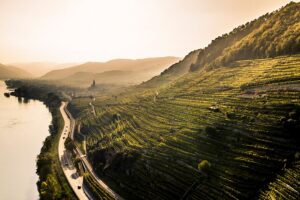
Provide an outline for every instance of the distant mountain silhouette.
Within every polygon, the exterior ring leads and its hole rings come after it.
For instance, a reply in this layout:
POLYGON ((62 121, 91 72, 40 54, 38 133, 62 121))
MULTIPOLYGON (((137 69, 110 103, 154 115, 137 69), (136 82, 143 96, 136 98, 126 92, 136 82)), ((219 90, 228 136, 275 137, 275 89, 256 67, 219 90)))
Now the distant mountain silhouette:
POLYGON ((32 76, 31 74, 26 71, 16 67, 0 64, 0 79, 13 79, 17 78, 20 79, 27 78, 31 78, 32 76))
POLYGON ((133 60, 129 59, 122 59, 112 60, 104 63, 100 62, 90 62, 60 70, 54 70, 41 77, 42 80, 53 80, 57 81, 61 83, 69 84, 75 86, 85 86, 95 79, 97 83, 103 83, 126 84, 135 84, 140 83, 147 80, 156 75, 179 60, 179 58, 175 57, 161 57, 157 58, 149 58, 133 60))
POLYGON ((78 63, 63 63, 45 62, 31 62, 27 63, 12 63, 11 65, 27 71, 31 73, 32 75, 36 77, 40 77, 53 70, 55 70, 73 66, 76 65, 78 65, 78 63))

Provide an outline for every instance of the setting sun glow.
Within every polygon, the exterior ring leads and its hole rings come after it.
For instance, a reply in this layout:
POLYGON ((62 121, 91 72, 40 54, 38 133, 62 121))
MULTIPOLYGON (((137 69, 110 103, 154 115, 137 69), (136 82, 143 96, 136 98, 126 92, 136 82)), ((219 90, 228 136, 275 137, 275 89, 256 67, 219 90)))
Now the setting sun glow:
POLYGON ((267 0, 262 2, 258 0, 245 1, 231 0, 221 1, 215 0, 207 2, 200 0, 150 0, 91 0, 87 1, 75 0, 53 0, 49 1, 29 0, 18 1, 0 0, 0 62, 4 63, 15 62, 44 61, 67 62, 77 62, 107 60, 115 58, 137 58, 169 55, 182 57, 192 50, 200 47, 204 47, 214 38, 229 31, 238 25, 246 21, 251 20, 270 10, 276 9, 288 2, 287 0, 267 0), (239 10, 234 9, 239 6, 239 10))

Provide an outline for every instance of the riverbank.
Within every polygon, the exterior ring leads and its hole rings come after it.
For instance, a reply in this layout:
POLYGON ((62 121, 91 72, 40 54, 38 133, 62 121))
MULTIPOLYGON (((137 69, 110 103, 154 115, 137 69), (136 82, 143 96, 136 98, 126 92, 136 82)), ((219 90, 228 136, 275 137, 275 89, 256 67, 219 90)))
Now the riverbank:
POLYGON ((39 177, 39 182, 38 180, 37 185, 41 200, 56 199, 77 199, 73 191, 70 187, 62 171, 58 157, 58 141, 64 125, 64 122, 59 109, 62 100, 59 95, 52 91, 33 86, 21 86, 17 85, 14 81, 5 81, 9 88, 15 88, 11 95, 18 97, 22 97, 25 99, 33 99, 38 100, 43 102, 49 110, 52 116, 52 120, 51 124, 49 128, 50 135, 46 138, 41 149, 41 151, 37 158, 37 164, 36 162, 37 169, 36 171, 39 177))

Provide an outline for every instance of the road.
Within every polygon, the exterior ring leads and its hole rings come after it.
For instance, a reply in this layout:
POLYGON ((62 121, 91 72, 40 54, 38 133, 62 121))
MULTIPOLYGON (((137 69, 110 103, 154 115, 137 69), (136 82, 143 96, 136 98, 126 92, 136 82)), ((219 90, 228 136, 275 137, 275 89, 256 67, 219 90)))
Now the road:
POLYGON ((71 154, 66 151, 64 143, 66 138, 68 137, 68 133, 70 133, 70 121, 65 111, 65 106, 66 108, 67 103, 63 102, 60 108, 60 111, 63 117, 64 121, 64 128, 59 140, 58 151, 59 158, 61 165, 61 166, 69 184, 78 198, 78 199, 83 200, 87 200, 89 199, 85 193, 82 186, 83 184, 83 178, 82 176, 78 176, 76 169, 73 165, 69 158, 71 154), (79 190, 78 186, 82 187, 79 190))
POLYGON ((81 159, 82 161, 85 165, 87 169, 90 173, 95 179, 96 181, 97 179, 98 184, 100 184, 106 191, 108 193, 113 197, 118 200, 124 200, 123 198, 116 193, 105 184, 96 174, 93 170, 90 164, 85 156, 81 156, 81 159))
MULTIPOLYGON (((85 167, 98 183, 100 185, 104 188, 107 193, 108 193, 117 200, 124 200, 124 199, 111 189, 110 189, 108 185, 107 185, 97 176, 88 160, 87 161, 86 155, 83 154, 79 148, 76 148, 76 151, 77 155, 81 160, 85 167)), ((65 102, 63 102, 61 107, 60 110, 63 116, 65 122, 65 126, 64 130, 65 130, 71 134, 69 135, 72 140, 74 139, 74 134, 75 124, 76 124, 75 120, 67 109, 67 107, 66 109, 67 103, 65 102), (67 128, 66 126, 67 124, 67 128)), ((81 182, 77 182, 77 183, 81 183, 82 186, 82 177, 80 178, 78 178, 81 182)), ((75 192, 77 188, 77 186, 75 189, 72 187, 75 192)), ((91 195, 87 193, 87 194, 90 198, 91 195)), ((62 137, 60 140, 61 141, 62 137)))

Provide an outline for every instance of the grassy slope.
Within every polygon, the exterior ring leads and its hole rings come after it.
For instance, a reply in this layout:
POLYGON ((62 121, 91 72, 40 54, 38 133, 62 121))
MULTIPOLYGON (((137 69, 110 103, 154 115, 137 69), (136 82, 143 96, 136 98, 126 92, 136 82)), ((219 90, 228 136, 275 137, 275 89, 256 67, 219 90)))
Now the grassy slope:
MULTIPOLYGON (((257 197, 263 188, 265 195, 268 191, 264 188, 274 188, 278 182, 277 174, 286 177, 281 168, 287 163, 292 169, 287 170, 299 170, 299 165, 292 165, 295 152, 300 151, 296 138, 283 127, 279 120, 300 106, 300 55, 269 59, 237 61, 228 66, 205 72, 196 72, 188 74, 166 87, 146 90, 142 93, 122 96, 112 100, 98 100, 94 103, 96 111, 96 118, 91 113, 91 109, 88 104, 90 100, 80 98, 73 101, 71 105, 81 111, 78 118, 82 123, 82 132, 88 136, 87 146, 89 153, 89 158, 100 175, 104 177, 116 191, 130 199, 179 199, 193 183, 201 178, 197 170, 197 164, 204 159, 208 160, 212 164, 210 176, 190 195, 194 199, 243 199, 257 197), (213 105, 220 107, 220 112, 214 112, 208 108, 213 105)), ((289 177, 289 181, 300 182, 296 177, 289 177)), ((292 189, 292 197, 296 194, 292 189)), ((289 189, 287 186, 282 188, 289 189)))

